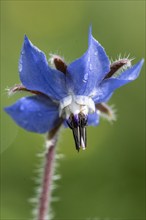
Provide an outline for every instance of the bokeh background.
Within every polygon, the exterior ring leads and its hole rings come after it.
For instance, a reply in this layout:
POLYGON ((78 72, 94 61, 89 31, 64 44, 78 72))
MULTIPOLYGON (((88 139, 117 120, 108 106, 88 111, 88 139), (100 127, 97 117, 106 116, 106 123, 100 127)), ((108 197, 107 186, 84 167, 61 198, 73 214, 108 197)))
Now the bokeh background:
MULTIPOLYGON (((145 219, 145 147, 145 71, 143 67, 140 77, 135 81, 118 90, 111 99, 110 104, 115 104, 117 111, 118 120, 112 125, 102 119, 98 127, 88 127, 88 147, 86 151, 82 151, 78 154, 75 150, 72 135, 69 129, 63 131, 60 137, 58 148, 58 152, 65 155, 64 159, 60 160, 57 172, 61 174, 62 178, 58 182, 58 187, 53 194, 61 200, 52 204, 54 210, 56 214, 55 219, 69 220, 74 219, 101 219, 140 220, 145 219)), ((8 1, 1 1, 1 104, 2 108, 11 104, 21 96, 17 94, 9 99, 5 89, 19 82, 18 67, 18 62, 24 35, 25 33, 30 38, 32 42, 45 52, 48 58, 50 52, 64 56, 68 63, 81 56, 87 50, 87 37, 89 25, 92 24, 94 37, 105 47, 106 51, 110 58, 116 59, 120 53, 122 56, 130 54, 130 57, 135 57, 134 64, 145 56, 145 1, 8 1)), ((1 200, 2 209, 1 220, 18 220, 31 219, 31 206, 28 202, 28 199, 34 196, 34 182, 33 178, 37 175, 35 171, 40 160, 37 154, 43 151, 44 138, 43 136, 28 132, 18 127, 2 110, 1 119, 1 178, 2 192, 1 200)))

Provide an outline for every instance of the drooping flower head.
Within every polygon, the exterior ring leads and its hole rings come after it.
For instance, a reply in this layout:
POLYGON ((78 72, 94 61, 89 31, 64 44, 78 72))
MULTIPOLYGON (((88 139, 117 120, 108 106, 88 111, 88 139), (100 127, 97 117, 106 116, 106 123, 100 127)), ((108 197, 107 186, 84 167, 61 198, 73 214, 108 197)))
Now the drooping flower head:
POLYGON ((19 70, 21 85, 16 85, 10 89, 10 93, 13 93, 17 91, 27 91, 33 94, 33 96, 24 97, 18 100, 16 103, 9 107, 5 108, 5 110, 13 119, 18 125, 29 131, 40 133, 45 133, 50 131, 60 123, 64 123, 67 126, 72 129, 77 151, 81 146, 84 150, 86 146, 86 125, 98 125, 99 121, 99 115, 102 114, 112 119, 112 112, 106 103, 116 89, 136 79, 138 76, 142 67, 144 60, 142 60, 133 66, 129 65, 132 61, 127 58, 121 59, 111 63, 102 46, 93 38, 90 27, 89 31, 88 44, 88 48, 81 58, 77 59, 68 65, 64 61, 61 57, 54 55, 51 58, 51 62, 55 65, 55 69, 48 65, 47 59, 44 53, 31 43, 29 39, 25 36, 19 62, 19 70), (116 73, 123 67, 127 67, 127 69, 119 74, 116 73))

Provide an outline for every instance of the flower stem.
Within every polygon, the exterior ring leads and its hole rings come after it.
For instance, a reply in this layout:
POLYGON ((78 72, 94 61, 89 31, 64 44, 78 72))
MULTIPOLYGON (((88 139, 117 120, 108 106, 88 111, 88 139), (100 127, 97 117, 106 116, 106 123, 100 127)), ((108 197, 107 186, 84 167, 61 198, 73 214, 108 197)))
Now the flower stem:
POLYGON ((38 220, 45 220, 47 215, 48 215, 49 208, 51 195, 51 187, 53 172, 53 166, 55 155, 55 146, 51 145, 53 146, 50 146, 46 155, 46 163, 44 169, 44 174, 42 186, 42 190, 39 203, 40 204, 38 212, 38 220))
POLYGON ((48 214, 50 210, 51 196, 52 186, 52 182, 54 171, 55 153, 56 149, 56 145, 58 137, 58 131, 62 123, 61 121, 60 124, 50 132, 47 135, 46 143, 46 147, 47 151, 45 155, 45 160, 43 177, 41 186, 41 190, 39 199, 38 210, 38 215, 37 219, 40 220, 48 220, 48 214))

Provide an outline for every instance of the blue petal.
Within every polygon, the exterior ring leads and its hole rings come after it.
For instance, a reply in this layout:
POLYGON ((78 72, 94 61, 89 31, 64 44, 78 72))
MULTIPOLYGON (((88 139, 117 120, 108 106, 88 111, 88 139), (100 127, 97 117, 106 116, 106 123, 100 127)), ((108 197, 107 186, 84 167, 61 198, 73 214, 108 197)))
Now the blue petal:
POLYGON ((48 63, 45 54, 32 44, 26 36, 25 37, 24 42, 21 53, 19 64, 20 80, 21 78, 22 83, 27 89, 40 91, 41 92, 57 100, 59 100, 67 95, 66 93, 65 84, 65 75, 59 71, 54 69, 51 69, 48 65, 48 63))
POLYGON ((97 86, 96 94, 93 98, 94 102, 97 103, 103 102, 107 101, 114 91, 116 89, 134 80, 138 77, 144 61, 143 58, 141 61, 136 64, 132 67, 128 69, 119 76, 116 78, 111 78, 103 80, 103 81, 98 88, 97 86))
POLYGON ((71 63, 67 68, 67 83, 69 88, 73 91, 75 95, 89 95, 92 93, 95 86, 100 83, 107 73, 109 72, 110 68, 110 63, 108 58, 103 48, 93 37, 91 32, 91 28, 90 27, 89 34, 89 44, 88 49, 84 55, 80 58, 71 63))
POLYGON ((37 95, 35 96, 25 97, 20 99, 14 104, 11 106, 5 108, 5 110, 19 126, 29 131, 40 133, 44 133, 51 130, 56 124, 59 117, 58 108, 59 107, 55 104, 49 99, 42 95, 37 95))
POLYGON ((99 116, 97 112, 93 113, 88 115, 88 125, 91 126, 97 126, 99 123, 99 116))

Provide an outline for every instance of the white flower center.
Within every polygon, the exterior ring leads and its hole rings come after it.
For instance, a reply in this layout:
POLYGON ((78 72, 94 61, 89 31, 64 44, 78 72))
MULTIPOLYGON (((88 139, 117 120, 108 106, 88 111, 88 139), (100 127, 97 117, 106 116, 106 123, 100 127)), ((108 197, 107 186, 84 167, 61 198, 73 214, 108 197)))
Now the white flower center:
POLYGON ((92 113, 95 112, 95 105, 93 101, 90 97, 86 96, 82 96, 78 95, 77 96, 69 95, 60 101, 60 110, 59 112, 60 116, 61 116, 67 119, 69 118, 71 114, 76 115, 80 113, 83 113, 84 115, 88 115, 88 113, 92 113))

